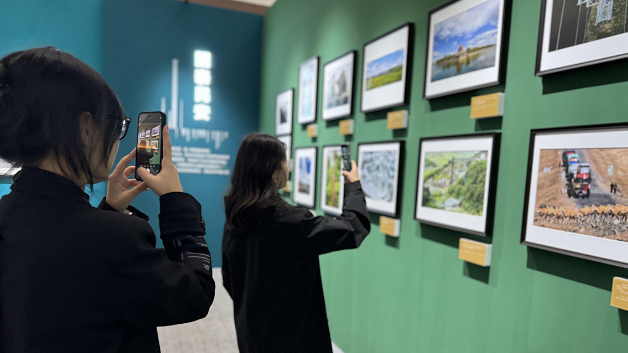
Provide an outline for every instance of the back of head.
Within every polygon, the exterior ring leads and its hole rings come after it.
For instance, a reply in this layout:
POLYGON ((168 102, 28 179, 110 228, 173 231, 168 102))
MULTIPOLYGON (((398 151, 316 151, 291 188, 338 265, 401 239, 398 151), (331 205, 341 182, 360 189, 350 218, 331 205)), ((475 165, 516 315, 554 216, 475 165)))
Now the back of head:
POLYGON ((45 47, 11 53, 0 60, 0 157, 16 166, 36 166, 49 156, 56 157, 60 164, 67 174, 82 177, 92 184, 91 161, 97 158, 106 161, 113 145, 117 139, 121 130, 124 112, 111 88, 95 70, 72 55, 51 47, 45 47), (98 133, 94 138, 101 143, 94 149, 85 145, 81 136, 81 125, 79 120, 83 113, 89 113, 90 123, 98 133))
POLYGON ((275 137, 263 134, 251 134, 246 137, 241 145, 237 155, 231 179, 231 187, 225 198, 225 210, 228 225, 239 228, 246 228, 261 224, 268 216, 272 212, 278 207, 285 204, 278 193, 278 186, 273 180, 274 173, 281 169, 286 157, 286 146, 275 137))

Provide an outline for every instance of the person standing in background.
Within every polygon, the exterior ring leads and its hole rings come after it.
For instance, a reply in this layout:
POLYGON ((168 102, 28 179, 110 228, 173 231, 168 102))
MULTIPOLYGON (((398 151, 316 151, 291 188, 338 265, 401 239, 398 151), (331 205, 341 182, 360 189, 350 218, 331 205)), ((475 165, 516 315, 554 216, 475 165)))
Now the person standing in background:
POLYGON ((231 187, 225 197, 226 223, 223 238, 223 282, 234 303, 234 314, 239 348, 241 353, 328 353, 333 351, 328 325, 318 256, 333 251, 358 248, 370 231, 370 223, 363 190, 360 183, 356 164, 352 161, 352 170, 343 172, 346 181, 343 212, 338 218, 314 217, 309 210, 290 206, 280 197, 279 192, 286 184, 289 173, 286 157, 286 146, 275 137, 261 134, 251 134, 244 139, 237 155, 231 181, 231 187))

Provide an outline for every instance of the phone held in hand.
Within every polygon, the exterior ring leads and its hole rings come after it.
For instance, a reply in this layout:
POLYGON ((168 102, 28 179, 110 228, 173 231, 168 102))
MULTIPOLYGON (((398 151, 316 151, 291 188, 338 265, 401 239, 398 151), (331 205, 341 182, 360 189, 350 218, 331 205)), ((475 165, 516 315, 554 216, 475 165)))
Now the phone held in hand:
MULTIPOLYGON (((143 112, 139 114, 137 135, 136 158, 136 168, 144 168, 154 175, 156 175, 161 171, 163 155, 163 142, 162 144, 163 129, 166 123, 166 115, 162 112, 143 112)), ((142 181, 141 177, 136 173, 136 180, 142 181)))
POLYGON ((342 158, 343 166, 343 170, 350 172, 352 170, 351 157, 350 152, 350 148, 348 144, 342 144, 341 147, 342 158))

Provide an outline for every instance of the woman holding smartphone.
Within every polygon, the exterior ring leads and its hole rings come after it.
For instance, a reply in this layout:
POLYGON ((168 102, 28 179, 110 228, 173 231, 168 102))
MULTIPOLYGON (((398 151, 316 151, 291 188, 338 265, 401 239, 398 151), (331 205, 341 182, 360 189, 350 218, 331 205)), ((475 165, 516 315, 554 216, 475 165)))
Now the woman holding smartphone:
POLYGON ((279 193, 288 180, 289 170, 286 159, 286 146, 276 138, 268 135, 253 134, 246 137, 239 150, 231 179, 231 187, 225 198, 226 220, 223 241, 223 277, 224 285, 234 302, 235 321, 240 352, 247 353, 258 353, 332 352, 332 348, 326 313, 318 256, 329 252, 359 247, 370 231, 369 217, 355 162, 352 162, 352 170, 343 172, 346 181, 343 214, 337 218, 315 217, 308 210, 291 206, 282 200, 279 193))
POLYGON ((162 172, 155 177, 142 168, 136 171, 145 181, 129 180, 136 167, 127 167, 135 157, 135 150, 124 157, 109 176, 121 139, 126 135, 130 123, 111 88, 95 70, 71 55, 53 48, 38 48, 10 54, 0 60, 0 158, 23 168, 14 178, 11 193, 0 199, 0 352, 160 352, 156 327, 193 321, 205 317, 214 298, 215 285, 212 276, 210 255, 204 239, 205 231, 198 202, 191 196, 184 193, 171 157, 171 146, 167 127, 163 133, 164 153, 162 172), (144 214, 129 206, 133 199, 148 188, 160 197, 160 231, 165 249, 155 249, 155 235, 144 214), (85 186, 108 180, 107 196, 97 209, 90 206, 85 186))

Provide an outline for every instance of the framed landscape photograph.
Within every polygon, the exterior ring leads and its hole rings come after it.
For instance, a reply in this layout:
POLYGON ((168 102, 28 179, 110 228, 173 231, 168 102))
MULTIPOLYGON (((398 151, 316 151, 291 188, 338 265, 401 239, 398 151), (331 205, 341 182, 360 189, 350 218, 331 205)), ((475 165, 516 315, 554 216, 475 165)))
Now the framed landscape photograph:
POLYGON ((476 235, 487 236, 491 235, 493 222, 495 193, 500 135, 496 133, 428 138, 421 139, 420 143, 418 180, 415 215, 415 219, 423 223, 476 235))
POLYGON ((296 148, 294 155, 295 167, 293 172, 294 178, 293 185, 293 201, 298 204, 305 207, 311 208, 315 208, 316 186, 316 179, 317 151, 317 147, 307 147, 303 148, 296 148))
POLYGON ((355 63, 356 51, 352 51, 340 57, 329 62, 324 65, 323 80, 324 83, 323 92, 322 120, 327 120, 338 119, 352 115, 353 99, 353 86, 355 70, 355 63))
POLYGON ((288 165, 291 165, 292 151, 292 135, 282 135, 284 136, 279 136, 277 137, 280 141, 286 145, 286 156, 288 165))
POLYGON ((342 171, 342 156, 340 144, 333 146, 324 146, 322 150, 322 179, 321 196, 320 200, 321 204, 321 209, 327 213, 338 216, 342 214, 344 198, 344 177, 342 171))
POLYGON ((403 141, 390 141, 392 142, 362 143, 358 145, 358 165, 361 184, 366 196, 367 209, 370 211, 393 217, 397 217, 399 212, 400 199, 398 195, 401 179, 404 156, 404 148, 405 146, 403 141))
POLYGON ((365 44, 364 49, 362 84, 361 107, 361 112, 369 112, 393 107, 406 104, 409 94, 409 75, 412 59, 413 23, 408 23, 365 44))
POLYGON ((276 95, 276 130, 275 132, 277 136, 282 135, 287 135, 292 133, 293 117, 293 107, 294 89, 290 89, 280 93, 276 95))
POLYGON ((532 130, 531 137, 523 221, 522 244, 573 256, 628 268, 628 123, 539 130, 532 130))
POLYGON ((318 80, 319 58, 320 57, 316 56, 309 59, 300 65, 299 72, 299 89, 298 112, 297 120, 299 124, 308 124, 316 121, 316 116, 318 89, 318 80))
POLYGON ((542 75, 610 61, 628 57, 628 0, 543 0, 542 5, 537 55, 536 74, 542 75))
POLYGON ((503 39, 507 34, 507 17, 509 13, 509 0, 456 0, 430 12, 429 17, 428 40, 424 97, 430 99, 499 84, 501 75, 502 63, 506 63, 506 58, 501 58, 506 46, 503 39))

